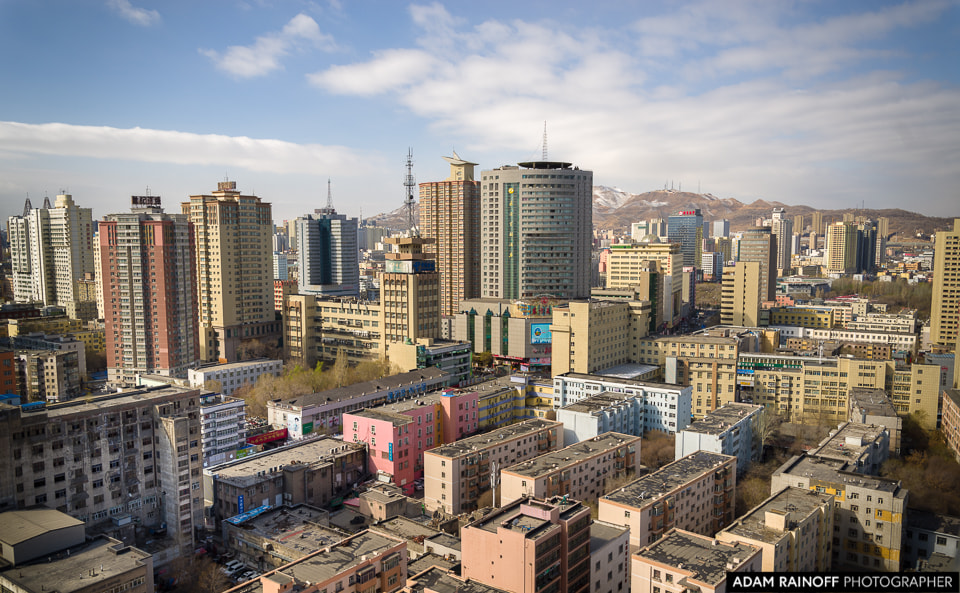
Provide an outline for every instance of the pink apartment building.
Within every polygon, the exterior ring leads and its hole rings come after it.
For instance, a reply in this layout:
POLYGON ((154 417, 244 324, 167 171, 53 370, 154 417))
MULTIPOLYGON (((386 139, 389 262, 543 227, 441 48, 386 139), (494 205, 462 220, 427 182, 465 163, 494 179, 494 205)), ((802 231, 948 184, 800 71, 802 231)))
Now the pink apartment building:
POLYGON ((413 493, 415 480, 423 477, 423 452, 474 433, 477 429, 478 395, 476 391, 448 389, 387 405, 343 414, 343 437, 344 441, 363 442, 368 445, 368 472, 389 475, 392 482, 409 494, 413 493))

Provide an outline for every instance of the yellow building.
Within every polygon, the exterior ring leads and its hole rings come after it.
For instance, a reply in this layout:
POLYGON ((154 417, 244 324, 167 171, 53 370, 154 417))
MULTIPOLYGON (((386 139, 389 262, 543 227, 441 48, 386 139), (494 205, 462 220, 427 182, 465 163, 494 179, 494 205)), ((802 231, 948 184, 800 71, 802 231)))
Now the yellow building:
POLYGON ((638 286, 647 287, 651 285, 651 273, 660 276, 655 291, 659 299, 648 297, 654 304, 654 314, 658 321, 657 326, 665 322, 669 328, 678 323, 682 312, 683 268, 683 260, 679 243, 661 243, 657 237, 651 235, 643 239, 640 243, 629 245, 612 245, 608 257, 607 288, 623 288, 630 289, 638 286), (656 262, 656 266, 649 265, 651 261, 656 262))
POLYGON ((960 310, 960 218, 954 220, 954 230, 937 232, 934 253, 934 274, 931 315, 931 340, 937 344, 954 345, 960 337, 960 310))
POLYGON ((939 424, 938 420, 940 399, 940 382, 941 370, 939 364, 915 364, 908 366, 897 367, 893 361, 887 361, 887 390, 899 415, 904 416, 913 413, 925 429, 936 430, 939 424))
POLYGON ((201 360, 232 362, 238 360, 238 349, 242 342, 256 339, 265 341, 278 339, 283 328, 275 318, 272 254, 273 223, 270 204, 253 195, 241 195, 233 181, 218 182, 217 190, 208 195, 194 195, 181 205, 183 213, 192 222, 195 235, 197 260, 197 289, 199 306, 201 360))
POLYGON ((757 262, 737 262, 734 266, 724 268, 722 283, 721 306, 721 324, 730 325, 754 327, 760 325, 761 297, 761 264, 757 262))
POLYGON ((641 341, 649 331, 650 305, 649 301, 593 300, 586 301, 573 301, 553 309, 552 340, 552 375, 574 372, 588 374, 622 364, 638 362, 641 341))
POLYGON ((333 361, 341 352, 350 363, 382 358, 386 353, 386 342, 383 330, 384 324, 383 310, 377 302, 365 302, 350 298, 339 299, 297 294, 288 296, 284 308, 283 322, 284 332, 284 357, 308 368, 312 368, 320 361, 333 361))
POLYGON ((6 320, 7 328, 7 335, 10 337, 40 332, 45 334, 58 335, 80 331, 86 327, 86 322, 78 319, 74 319, 64 316, 56 316, 54 317, 40 317, 34 318, 12 319, 6 320))
POLYGON ((778 307, 770 310, 770 325, 777 326, 794 326, 812 328, 830 328, 834 327, 834 312, 832 308, 803 307, 778 307))
POLYGON ((787 421, 825 426, 835 426, 848 418, 848 392, 853 387, 883 389, 886 382, 887 362, 839 357, 826 357, 822 358, 771 354, 745 354, 740 356, 737 366, 737 384, 742 398, 775 410, 787 421))
POLYGON ((857 228, 856 223, 849 221, 839 221, 828 226, 826 233, 826 254, 824 260, 824 266, 828 274, 853 274, 857 272, 857 228))

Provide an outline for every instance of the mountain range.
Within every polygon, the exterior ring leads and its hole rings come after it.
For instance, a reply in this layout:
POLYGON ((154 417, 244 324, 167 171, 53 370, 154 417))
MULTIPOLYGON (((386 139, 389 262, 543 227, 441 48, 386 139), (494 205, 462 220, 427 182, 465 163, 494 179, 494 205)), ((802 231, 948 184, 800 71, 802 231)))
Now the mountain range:
MULTIPOLYGON (((754 227, 758 218, 770 218, 774 208, 784 208, 788 219, 803 214, 805 226, 811 224, 811 214, 819 209, 803 205, 793 205, 759 199, 747 204, 733 198, 721 198, 708 193, 695 193, 670 189, 650 191, 638 194, 630 193, 618 188, 594 185, 593 192, 593 228, 628 233, 631 223, 654 218, 663 218, 682 210, 700 209, 705 221, 728 219, 732 232, 754 227)), ((881 217, 889 218, 889 233, 905 239, 919 235, 929 236, 938 230, 953 229, 953 218, 931 217, 901 209, 874 209, 866 207, 862 209, 818 210, 822 213, 825 224, 842 219, 844 214, 851 213, 875 220, 881 217)), ((366 220, 390 228, 404 228, 405 217, 402 207, 392 212, 379 214, 366 220)))

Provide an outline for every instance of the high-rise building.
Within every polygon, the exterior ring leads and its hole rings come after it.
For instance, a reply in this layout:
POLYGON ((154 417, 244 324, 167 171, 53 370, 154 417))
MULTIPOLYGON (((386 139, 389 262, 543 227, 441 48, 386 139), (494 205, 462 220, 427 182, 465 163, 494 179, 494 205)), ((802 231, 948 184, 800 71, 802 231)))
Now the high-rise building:
POLYGON ((760 296, 761 276, 760 263, 752 261, 748 262, 740 261, 733 266, 724 268, 722 280, 721 324, 738 326, 755 327, 759 326, 760 304, 764 299, 760 296))
POLYGON ((199 296, 201 333, 200 340, 202 359, 210 362, 222 360, 231 362, 237 360, 241 342, 257 339, 265 342, 279 338, 283 322, 277 321, 274 311, 272 255, 273 222, 271 218, 271 206, 255 196, 242 194, 236 190, 236 181, 218 182, 218 189, 209 195, 194 195, 182 204, 183 212, 193 224, 196 238, 197 266, 197 288, 199 296))
POLYGON ((703 219, 700 209, 693 210, 683 210, 674 215, 668 216, 668 238, 671 243, 675 242, 681 244, 681 250, 683 265, 688 266, 694 266, 699 269, 701 265, 701 256, 703 233, 703 219))
POLYGON ((728 237, 730 232, 730 221, 726 219, 721 219, 713 222, 713 237, 717 238, 720 237, 728 237))
POLYGON ((855 223, 848 221, 839 221, 827 227, 824 264, 827 273, 838 274, 852 274, 857 273, 857 263, 858 231, 855 223))
POLYGON ((884 238, 884 244, 886 238, 889 234, 889 219, 886 217, 879 217, 877 221, 878 234, 884 238))
POLYGON ((592 172, 580 169, 567 162, 533 161, 481 172, 481 296, 485 298, 525 299, 543 295, 564 299, 589 297, 591 284, 592 207, 592 172))
POLYGON ((759 227, 749 229, 743 232, 738 244, 737 262, 756 262, 760 264, 760 275, 759 296, 761 301, 771 301, 775 300, 776 288, 777 242, 769 227, 759 227))
POLYGON ((650 233, 650 222, 645 220, 640 222, 631 223, 631 230, 630 234, 631 238, 634 242, 639 242, 650 233))
POLYGON ((776 244, 776 270, 777 276, 788 275, 791 267, 793 236, 793 221, 787 218, 783 208, 774 208, 772 216, 772 232, 775 238, 776 244))
POLYGON ((276 250, 272 255, 274 280, 289 280, 289 272, 287 254, 276 250))
POLYGON ((648 221, 648 233, 661 238, 662 241, 667 237, 667 224, 665 220, 661 218, 655 218, 648 221))
POLYGON ((877 267, 878 257, 879 239, 876 222, 866 219, 857 223, 857 237, 858 241, 857 250, 857 272, 871 272, 877 267))
POLYGON ((386 266, 381 278, 381 304, 384 321, 384 332, 387 343, 409 340, 415 343, 419 338, 440 338, 440 310, 439 278, 432 255, 424 252, 424 246, 433 243, 433 239, 417 237, 393 237, 384 241, 395 246, 396 252, 386 254, 386 266))
POLYGON ((811 232, 815 233, 819 235, 823 235, 824 227, 823 215, 820 211, 815 211, 811 213, 811 232))
POLYGON ((28 198, 22 216, 13 216, 8 219, 8 239, 10 243, 14 297, 17 302, 40 302, 46 305, 66 306, 81 301, 80 284, 87 274, 94 274, 92 209, 78 207, 70 194, 62 194, 57 196, 53 207, 46 198, 42 208, 33 209, 28 198))
POLYGON ((795 215, 793 220, 794 232, 801 234, 805 231, 804 220, 804 215, 800 214, 795 215))
POLYGON ((941 231, 936 233, 935 244, 934 276, 931 315, 931 340, 937 344, 955 345, 960 337, 960 298, 960 218, 954 220, 954 227, 952 231, 941 231))
POLYGON ((440 311, 442 316, 451 316, 457 314, 460 301, 478 297, 480 292, 480 183, 474 179, 474 168, 477 164, 462 159, 454 152, 452 157, 443 157, 450 165, 450 174, 447 180, 420 184, 420 228, 422 236, 435 239, 432 250, 436 255, 436 263, 440 278, 440 311))
POLYGON ((348 218, 344 215, 338 214, 331 207, 318 210, 312 215, 306 215, 297 219, 297 254, 300 294, 309 294, 321 296, 359 297, 359 273, 358 222, 356 218, 348 218))
POLYGON ((105 332, 108 378, 111 383, 133 385, 139 374, 157 374, 186 378, 188 369, 198 365, 200 360, 198 333, 196 278, 196 251, 191 224, 186 216, 165 214, 160 206, 160 196, 133 196, 131 212, 108 215, 99 224, 99 231, 105 311, 105 332))

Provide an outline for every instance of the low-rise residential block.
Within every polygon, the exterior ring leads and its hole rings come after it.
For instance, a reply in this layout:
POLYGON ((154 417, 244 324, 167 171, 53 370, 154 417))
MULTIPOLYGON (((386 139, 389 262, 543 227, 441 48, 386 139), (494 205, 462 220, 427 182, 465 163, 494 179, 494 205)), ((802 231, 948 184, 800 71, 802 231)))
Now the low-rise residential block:
POLYGON ((236 554, 236 558, 260 572, 268 571, 304 557, 318 549, 327 547, 347 537, 329 527, 329 514, 324 510, 306 505, 280 505, 253 516, 242 515, 222 523, 222 541, 227 549, 236 554))
POLYGON ((501 469, 561 448, 563 444, 563 425, 558 422, 538 419, 526 421, 463 439, 450 444, 434 448, 424 453, 424 505, 428 511, 440 510, 450 516, 477 509, 479 496, 490 489, 490 474, 493 468, 501 469))
POLYGON ((903 420, 898 414, 889 395, 882 389, 851 388, 848 394, 848 421, 854 423, 883 426, 889 432, 889 448, 891 452, 899 454, 903 420))
POLYGON ((846 422, 840 425, 821 441, 817 447, 807 452, 808 457, 845 463, 848 471, 872 475, 878 475, 881 464, 889 457, 889 432, 882 426, 846 422))
POLYGON ((246 401, 220 394, 201 395, 200 402, 201 433, 203 456, 203 467, 208 467, 236 459, 238 455, 243 455, 246 444, 246 401))
POLYGON ((188 380, 191 387, 204 388, 219 392, 225 395, 232 395, 241 387, 254 385, 261 376, 269 376, 280 377, 283 367, 283 360, 258 359, 222 364, 207 365, 188 370, 188 380), (217 384, 208 387, 208 382, 217 384))
POLYGON ((600 498, 598 519, 630 528, 630 545, 636 547, 650 545, 674 527, 711 536, 734 520, 737 457, 703 451, 699 451, 664 466, 655 472, 639 478, 623 487, 600 498))
POLYGON ((673 529, 662 538, 652 544, 642 548, 633 555, 631 574, 631 593, 683 593, 696 590, 701 593, 724 593, 727 589, 727 572, 761 572, 761 554, 759 548, 740 542, 729 544, 720 542, 712 537, 700 535, 679 529, 673 529))
POLYGON ((834 532, 833 497, 824 493, 793 487, 787 487, 771 496, 716 535, 717 540, 729 543, 742 542, 762 549, 762 572, 828 572, 832 565, 831 549, 834 532))
POLYGON ((730 402, 711 412, 682 431, 678 432, 675 445, 675 459, 679 459, 700 450, 738 457, 737 464, 738 473, 744 473, 752 461, 759 453, 754 431, 756 423, 760 422, 764 407, 758 405, 730 402))
POLYGON ((557 410, 557 420, 564 424, 564 442, 570 444, 590 439, 611 431, 632 436, 643 436, 643 418, 644 404, 642 395, 604 391, 598 394, 587 397, 557 410))
POLYGON ((607 491, 610 481, 628 478, 636 473, 640 457, 640 437, 611 432, 511 466, 501 471, 501 501, 511 501, 522 497, 547 498, 557 496, 566 496, 573 500, 586 501, 595 501, 607 491))

